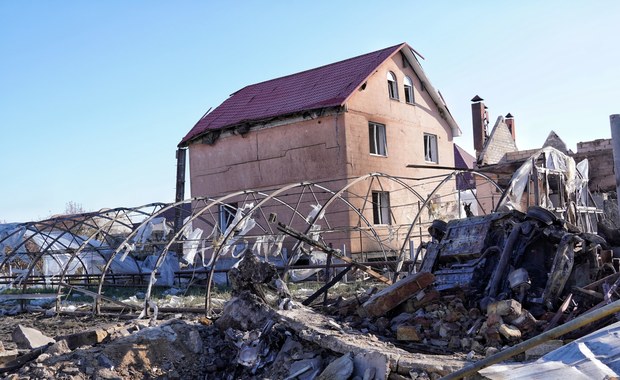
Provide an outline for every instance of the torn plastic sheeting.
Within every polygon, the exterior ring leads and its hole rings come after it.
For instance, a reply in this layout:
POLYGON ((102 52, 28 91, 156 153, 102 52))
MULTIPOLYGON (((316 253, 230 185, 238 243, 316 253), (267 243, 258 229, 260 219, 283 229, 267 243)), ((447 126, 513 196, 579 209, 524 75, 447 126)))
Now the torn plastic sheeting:
POLYGON ((323 206, 319 204, 314 204, 316 205, 311 205, 312 209, 310 213, 308 215, 306 219, 307 223, 312 223, 316 221, 317 220, 323 219, 324 215, 324 211, 319 214, 319 212, 323 206))
POLYGON ((247 218, 241 222, 245 215, 244 211, 252 209, 254 206, 253 202, 249 204, 246 204, 242 207, 236 209, 235 215, 233 219, 228 226, 223 234, 225 236, 230 235, 233 230, 242 231, 238 234, 245 234, 255 226, 256 222, 251 218, 247 218), (247 225, 250 223, 250 226, 247 225))
POLYGON ((524 364, 497 364, 479 371, 480 374, 493 380, 514 379, 533 379, 568 378, 572 380, 614 378, 620 374, 620 321, 596 331, 547 354, 535 362, 524 364))
POLYGON ((157 217, 145 223, 141 224, 136 234, 132 237, 131 241, 135 243, 139 243, 144 244, 150 239, 154 231, 162 231, 164 240, 171 229, 167 226, 165 218, 161 217, 157 217))
POLYGON ((268 235, 260 235, 256 240, 251 250, 258 256, 262 256, 267 261, 269 256, 276 256, 281 255, 283 242, 285 237, 284 235, 279 235, 275 237, 268 235))
MULTIPOLYGON (((175 272, 179 271, 179 265, 178 260, 175 253, 169 251, 165 257, 163 261, 157 270, 160 275, 155 281, 158 285, 171 286, 173 285, 175 276, 175 272)), ((141 265, 143 273, 147 273, 152 272, 155 268, 156 263, 158 258, 155 254, 147 257, 141 265)))
MULTIPOLYGON (((26 231, 25 227, 15 223, 5 224, 0 225, 0 241, 2 241, 0 244, 0 255, 11 253, 15 250, 15 248, 23 242, 24 235, 26 231)), ((17 250, 18 253, 25 253, 26 251, 25 246, 22 244, 17 250)))
MULTIPOLYGON (((577 171, 574 159, 567 155, 552 147, 546 147, 538 151, 525 161, 523 165, 513 174, 505 197, 499 205, 498 210, 502 209, 507 210, 518 210, 524 212, 521 205, 521 199, 530 180, 533 166, 536 160, 543 154, 545 155, 545 168, 564 172, 565 178, 566 189, 569 194, 574 193, 578 186, 581 180, 576 173, 577 171)), ((547 202, 546 197, 541 197, 541 206, 549 206, 544 204, 547 202)), ((580 167, 585 171, 587 167, 580 167)), ((583 177, 584 173, 580 171, 583 177)), ((587 172, 585 176, 587 179, 587 172)))
MULTIPOLYGON (((289 276, 293 282, 297 282, 302 281, 315 274, 319 272, 324 269, 318 268, 310 268, 308 269, 295 269, 289 271, 289 276)), ((311 255, 309 259, 309 265, 325 265, 327 261, 327 254, 323 252, 315 251, 311 255)))
POLYGON ((587 158, 578 163, 576 166, 576 169, 580 176, 577 176, 576 180, 576 184, 577 198, 581 204, 587 204, 588 200, 588 193, 589 171, 589 162, 587 158))
POLYGON ((203 230, 199 228, 195 228, 187 237, 187 240, 183 242, 183 260, 187 263, 191 264, 194 262, 195 256, 198 250, 198 248, 201 242, 200 239, 203 233, 203 230))
MULTIPOLYGON (((84 268, 85 272, 89 274, 101 274, 107 260, 110 256, 111 252, 101 254, 93 252, 86 252, 82 251, 69 264, 71 254, 59 254, 47 255, 43 257, 43 274, 49 276, 60 275, 65 267, 70 265, 65 274, 76 274, 80 268, 84 268)), ((117 256, 112 261, 109 269, 112 273, 121 274, 130 274, 139 273, 138 264, 133 258, 123 261, 117 256)))
POLYGON ((28 230, 24 233, 23 237, 32 241, 39 247, 40 251, 63 251, 69 248, 74 249, 78 249, 87 239, 87 238, 69 233, 70 232, 50 231, 48 232, 28 230))

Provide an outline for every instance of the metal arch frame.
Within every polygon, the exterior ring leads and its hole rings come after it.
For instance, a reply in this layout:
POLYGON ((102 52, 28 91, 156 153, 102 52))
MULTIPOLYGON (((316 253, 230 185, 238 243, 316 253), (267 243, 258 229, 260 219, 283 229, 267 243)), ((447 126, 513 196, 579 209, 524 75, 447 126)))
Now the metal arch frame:
MULTIPOLYGON (((133 212, 144 215, 152 215, 156 213, 158 214, 161 209, 150 213, 141 210, 150 207, 155 208, 159 207, 164 208, 168 205, 164 203, 152 203, 132 208, 118 208, 107 210, 96 216, 108 220, 85 240, 83 244, 74 252, 68 261, 60 276, 60 283, 64 282, 65 276, 71 262, 77 257, 79 261, 79 255, 97 235, 102 234, 108 235, 115 223, 117 223, 122 226, 132 229, 132 233, 140 227, 134 229, 134 226, 125 223, 124 219, 131 220, 131 216, 129 214, 133 212), (108 215, 112 213, 116 213, 114 217, 108 215)), ((57 294, 60 295, 62 287, 59 283, 57 294)), ((138 273, 141 273, 141 268, 137 266, 138 273)), ((106 260, 106 264, 112 260, 110 259, 106 260)), ((100 254, 104 259, 106 258, 100 254)), ((143 222, 139 225, 142 226, 143 222)))
MULTIPOLYGON (((266 196, 260 201, 256 198, 257 204, 245 213, 222 239, 213 253, 208 279, 205 310, 210 311, 210 295, 215 265, 220 256, 223 249, 234 235, 232 231, 258 210, 269 200, 274 200, 292 210, 291 222, 296 214, 308 224, 306 234, 315 225, 319 217, 335 200, 339 199, 343 201, 349 209, 354 211, 358 216, 369 228, 372 235, 385 254, 384 245, 373 226, 363 214, 363 212, 354 207, 349 200, 345 199, 342 194, 353 186, 366 179, 386 178, 397 183, 414 195, 420 200, 424 200, 417 191, 399 178, 382 173, 372 173, 360 177, 348 183, 337 192, 315 183, 304 182, 288 185, 276 190, 269 194, 258 191, 242 191, 227 195, 213 200, 190 218, 175 235, 159 255, 151 276, 145 297, 145 310, 147 310, 153 285, 155 281, 155 276, 170 248, 187 228, 189 224, 199 216, 204 214, 215 205, 225 204, 225 200, 243 195, 247 196, 259 194, 266 196), (279 199, 279 195, 291 189, 298 187, 305 189, 309 186, 317 187, 322 190, 332 194, 330 198, 324 202, 319 210, 312 220, 308 221, 298 210, 298 206, 304 194, 304 189, 299 195, 295 207, 279 199)), ((293 251, 299 247, 299 242, 296 242, 293 251)), ((312 193, 315 201, 319 202, 316 196, 312 193)), ((268 224, 271 234, 273 232, 268 224)), ((259 225, 266 233, 267 231, 259 225)))
MULTIPOLYGON (((209 210, 215 205, 225 204, 224 201, 242 195, 257 194, 261 194, 266 197, 259 202, 251 209, 247 213, 244 217, 239 220, 235 226, 237 226, 249 216, 255 210, 274 197, 292 188, 303 186, 307 186, 309 182, 301 182, 282 187, 269 194, 260 191, 248 190, 231 193, 211 201, 197 213, 193 214, 191 218, 183 225, 161 252, 151 273, 150 279, 145 296, 145 312, 148 308, 152 287, 155 281, 156 274, 172 244, 177 240, 180 235, 186 230, 190 223, 209 210)), ((233 228, 223 237, 217 248, 213 253, 213 257, 207 284, 206 303, 206 309, 209 309, 210 294, 213 275, 215 268, 215 264, 219 258, 220 253, 225 244, 232 235, 233 228)), ((284 205, 291 206, 285 203, 281 203, 284 205)))
MULTIPOLYGON (((131 231, 119 246, 114 251, 102 269, 101 279, 96 293, 101 296, 105 278, 113 261, 120 252, 124 250, 126 251, 123 255, 129 254, 130 250, 126 249, 129 247, 129 241, 135 236, 140 229, 140 227, 151 221, 165 212, 169 210, 180 206, 183 204, 196 201, 204 201, 210 199, 207 197, 200 197, 196 198, 192 198, 165 205, 165 206, 145 219, 141 224, 131 231)), ((95 310, 99 310, 99 305, 100 299, 95 299, 95 310)), ((177 234, 171 241, 176 240, 177 234)), ((180 229, 181 232, 184 229, 180 229)))
MULTIPOLYGON (((0 239, 0 244, 24 229, 36 232, 22 241, 0 264, 1 269, 10 262, 21 248, 37 234, 45 233, 36 229, 36 225, 40 225, 46 230, 54 230, 61 226, 59 235, 53 239, 46 238, 47 247, 41 252, 25 253, 31 255, 39 253, 31 261, 25 278, 30 277, 37 263, 47 254, 53 256, 51 246, 67 233, 74 235, 71 231, 85 226, 97 228, 75 251, 71 250, 71 256, 65 266, 57 262, 63 269, 60 277, 63 281, 72 262, 76 259, 80 260, 82 267, 86 268, 79 255, 97 235, 103 234, 107 242, 110 230, 116 223, 131 228, 131 232, 115 250, 107 261, 102 271, 98 291, 98 295, 102 293, 105 278, 115 257, 122 252, 126 255, 130 253, 129 244, 130 240, 137 235, 141 227, 166 211, 187 203, 204 202, 199 212, 191 215, 189 219, 174 235, 159 254, 149 280, 147 296, 145 300, 145 310, 150 300, 152 286, 155 282, 155 277, 173 243, 180 243, 180 238, 191 222, 201 218, 216 205, 223 204, 227 200, 242 195, 246 195, 246 201, 251 195, 257 203, 218 241, 208 278, 207 300, 205 305, 208 311, 210 307, 210 293, 215 265, 223 250, 235 235, 234 231, 237 226, 245 221, 258 210, 264 215, 264 205, 271 200, 292 210, 291 222, 297 215, 308 224, 306 234, 315 226, 319 219, 338 198, 352 211, 359 217, 358 223, 363 223, 369 227, 364 233, 375 238, 384 253, 386 249, 372 224, 364 215, 365 208, 359 209, 353 206, 350 200, 343 196, 351 187, 371 178, 368 188, 371 189, 375 180, 379 181, 383 178, 396 183, 423 202, 409 227, 399 253, 399 265, 402 260, 406 246, 415 225, 419 221, 422 212, 439 189, 456 175, 467 172, 483 177, 501 191, 495 181, 482 173, 457 170, 445 176, 425 199, 410 184, 404 181, 405 177, 397 177, 377 172, 364 175, 347 182, 341 189, 335 192, 318 183, 302 182, 284 186, 271 192, 248 190, 232 193, 216 199, 205 197, 193 198, 170 204, 160 203, 153 203, 133 208, 118 208, 96 213, 86 213, 68 217, 53 218, 38 222, 16 223, 14 231, 0 239), (307 204, 310 194, 320 207, 311 220, 307 218, 299 212, 300 204, 307 204), (138 225, 130 226, 125 220, 131 220, 131 212, 137 212, 148 216, 138 225), (295 202, 284 200, 280 195, 289 196, 286 192, 297 187, 302 188, 300 192, 292 194, 298 197, 295 202), (318 188, 327 193, 328 199, 319 201, 313 188, 318 188), (162 207, 150 213, 141 210, 148 207, 162 207), (97 223, 96 217, 105 218, 107 222, 97 223), (67 222, 72 222, 71 227, 67 226, 67 222), (109 213, 116 213, 113 217, 109 213)), ((259 222, 256 227, 265 232, 274 233, 270 223, 259 222)), ((441 176, 425 178, 407 178, 415 181, 441 177, 441 176)), ((81 242, 74 236, 70 242, 81 242)), ((96 306, 101 302, 96 298, 96 306)), ((25 282, 22 292, 27 288, 25 282)), ((297 241, 294 249, 300 245, 297 241)))
MULTIPOLYGON (((71 242, 78 242, 75 238, 76 235, 70 231, 74 228, 80 228, 85 225, 91 227, 93 226, 86 222, 90 221, 95 213, 87 213, 83 214, 78 214, 71 217, 64 217, 48 219, 43 221, 27 223, 27 229, 38 224, 43 224, 50 228, 50 232, 58 228, 57 222, 64 224, 68 221, 76 221, 76 224, 71 228, 68 227, 60 229, 61 233, 55 238, 48 242, 46 236, 45 242, 48 246, 42 251, 36 253, 28 266, 28 270, 25 276, 19 279, 20 284, 25 279, 29 278, 36 265, 45 255, 49 254, 58 263, 59 267, 64 267, 54 256, 50 249, 51 245, 57 243, 60 238, 66 234, 71 234, 71 242), (54 222, 50 225, 45 225, 49 222, 54 222)), ((6 256, 0 264, 0 273, 4 268, 4 266, 12 261, 14 257, 20 254, 17 250, 33 239, 37 235, 42 235, 44 232, 37 228, 31 236, 25 239, 19 244, 15 248, 14 252, 6 256)), ((27 289, 27 281, 24 281, 22 293, 27 289)), ((87 272, 85 265, 81 262, 83 269, 87 272)), ((70 248, 65 246, 65 249, 70 248)))
MULTIPOLYGON (((422 212, 439 189, 453 177, 459 174, 464 173, 469 173, 480 176, 488 181, 499 190, 502 190, 500 186, 492 179, 488 176, 483 173, 478 172, 474 171, 455 170, 447 175, 433 190, 427 197, 422 204, 419 209, 416 215, 412 221, 408 231, 403 240, 403 244, 400 249, 398 263, 396 268, 396 272, 401 271, 404 260, 404 253, 408 244, 412 232, 415 225, 418 221, 422 212)), ((478 204, 480 202, 477 200, 478 204)))
MULTIPOLYGON (((379 178, 383 177, 392 180, 401 185, 421 200, 424 200, 417 192, 407 184, 398 178, 384 173, 374 172, 358 177, 352 181, 347 183, 343 188, 333 194, 323 205, 312 221, 310 222, 308 228, 304 231, 305 235, 309 232, 316 222, 318 218, 326 209, 330 205, 337 199, 341 199, 344 203, 360 217, 360 220, 364 222, 370 229, 373 236, 380 246, 384 255, 385 255, 384 246, 375 230, 373 226, 363 214, 364 205, 360 211, 352 205, 350 201, 342 197, 343 193, 353 186, 369 178, 379 178)), ((292 250, 297 250, 301 243, 298 241, 292 250)), ((289 259, 287 267, 292 264, 289 259)), ((370 190, 372 183, 368 187, 370 190)))

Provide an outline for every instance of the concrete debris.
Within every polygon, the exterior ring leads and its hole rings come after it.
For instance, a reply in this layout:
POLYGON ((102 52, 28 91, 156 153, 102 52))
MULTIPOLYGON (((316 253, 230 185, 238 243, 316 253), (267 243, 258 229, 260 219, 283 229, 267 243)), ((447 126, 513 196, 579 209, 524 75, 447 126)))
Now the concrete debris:
POLYGON ((262 261, 249 250, 229 274, 232 296, 216 318, 199 318, 193 321, 182 320, 181 313, 168 321, 130 321, 49 338, 34 329, 18 326, 14 335, 14 344, 32 350, 23 355, 0 361, 0 370, 11 378, 130 378, 197 378, 242 379, 265 378, 299 380, 324 379, 436 379, 513 351, 511 361, 533 360, 561 347, 569 340, 576 339, 610 324, 617 317, 611 312, 590 323, 580 323, 586 312, 606 311, 619 298, 620 270, 608 243, 599 236, 584 232, 541 207, 531 207, 526 214, 515 210, 432 224, 432 241, 424 242, 425 255, 419 269, 390 285, 375 283, 380 288, 357 289, 353 295, 334 292, 312 307, 297 302, 273 265, 262 261), (555 334, 559 328, 571 324, 578 327, 555 334))
POLYGON ((348 353, 335 360, 329 364, 317 378, 317 380, 346 380, 350 377, 353 372, 353 355, 350 353, 348 353))
POLYGON ((54 339, 46 336, 38 330, 20 325, 18 325, 15 329, 12 334, 13 341, 17 346, 18 348, 25 349, 34 349, 45 346, 55 343, 54 339))

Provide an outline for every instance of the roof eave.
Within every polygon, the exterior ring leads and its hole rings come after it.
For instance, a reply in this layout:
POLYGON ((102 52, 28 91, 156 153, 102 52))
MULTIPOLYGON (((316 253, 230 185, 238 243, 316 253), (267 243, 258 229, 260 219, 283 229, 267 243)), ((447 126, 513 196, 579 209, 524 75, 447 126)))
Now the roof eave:
POLYGON ((313 107, 283 115, 278 115, 262 119, 248 120, 244 120, 234 124, 212 129, 208 129, 190 138, 183 138, 181 142, 177 146, 180 148, 188 147, 192 143, 199 140, 209 132, 233 130, 240 126, 249 124, 251 127, 260 124, 265 124, 275 121, 273 120, 292 118, 310 112, 329 112, 331 109, 336 111, 342 107, 344 103, 340 104, 328 105, 313 107))
POLYGON ((457 137, 463 134, 456 121, 451 114, 446 104, 441 96, 431 83, 421 66, 418 60, 415 58, 413 50, 408 44, 404 43, 402 47, 399 50, 405 55, 415 72, 424 83, 427 91, 440 110, 443 111, 444 118, 451 128, 453 137, 457 137))

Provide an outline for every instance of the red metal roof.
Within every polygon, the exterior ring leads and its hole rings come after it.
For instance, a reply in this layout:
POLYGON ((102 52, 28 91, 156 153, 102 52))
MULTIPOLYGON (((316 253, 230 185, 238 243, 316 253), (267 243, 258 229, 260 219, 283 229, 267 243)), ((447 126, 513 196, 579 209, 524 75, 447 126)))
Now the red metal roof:
POLYGON ((404 43, 387 48, 313 69, 255 84, 247 86, 234 93, 218 107, 211 112, 201 118, 183 139, 179 145, 185 145, 191 140, 210 130, 216 130, 244 123, 265 120, 279 116, 283 116, 311 110, 343 105, 346 100, 374 71, 379 65, 407 44, 404 43))

